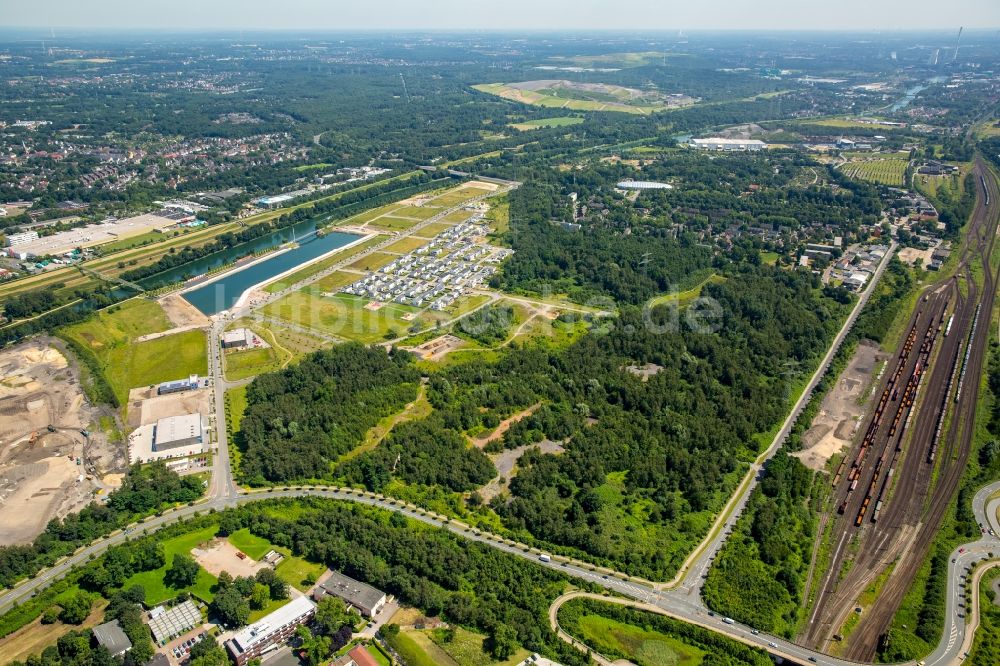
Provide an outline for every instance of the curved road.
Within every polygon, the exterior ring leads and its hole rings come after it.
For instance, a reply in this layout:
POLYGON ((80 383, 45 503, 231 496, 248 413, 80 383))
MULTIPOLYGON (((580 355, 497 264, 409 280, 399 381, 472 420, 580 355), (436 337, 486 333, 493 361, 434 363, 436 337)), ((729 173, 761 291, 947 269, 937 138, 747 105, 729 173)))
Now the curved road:
MULTIPOLYGON (((697 592, 703 575, 754 487, 764 462, 778 449, 855 321, 885 267, 885 260, 832 344, 828 352, 767 451, 758 458, 706 538, 670 583, 654 583, 570 558, 553 555, 548 563, 540 561, 541 550, 469 527, 463 523, 398 500, 365 491, 317 486, 293 487, 254 492, 240 491, 232 480, 223 405, 224 387, 218 338, 223 326, 217 321, 210 331, 210 370, 215 382, 215 398, 217 445, 214 472, 205 501, 167 511, 88 545, 0 596, 0 614, 5 612, 110 547, 213 508, 217 510, 269 498, 315 496, 361 503, 389 510, 506 552, 590 582, 625 597, 642 607, 697 625, 795 661, 846 666, 855 662, 832 657, 777 637, 753 633, 751 628, 737 623, 727 623, 704 607, 697 592)), ((946 629, 939 645, 926 663, 934 666, 957 663, 971 637, 961 616, 965 568, 1000 549, 1000 538, 988 535, 955 551, 949 572, 946 629)), ((1000 481, 979 491, 972 506, 979 523, 1000 534, 997 512, 1000 507, 1000 498, 991 497, 1000 490, 1000 481)))

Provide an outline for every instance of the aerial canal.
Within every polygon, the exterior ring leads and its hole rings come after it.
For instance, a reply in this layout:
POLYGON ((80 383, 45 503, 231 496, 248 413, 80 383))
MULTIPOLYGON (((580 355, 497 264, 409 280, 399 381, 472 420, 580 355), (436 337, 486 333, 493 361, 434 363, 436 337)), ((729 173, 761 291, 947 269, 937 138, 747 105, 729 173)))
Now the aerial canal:
MULTIPOLYGON (((294 230, 282 230, 271 236, 272 242, 251 252, 293 242, 292 248, 278 251, 273 255, 221 274, 182 294, 184 298, 206 315, 212 315, 232 307, 248 289, 269 281, 344 247, 365 239, 361 236, 340 232, 329 232, 318 236, 313 227, 304 238, 297 235, 302 232, 301 225, 294 230)), ((229 252, 229 260, 205 268, 201 274, 235 259, 229 252)), ((239 255, 247 255, 246 247, 242 250, 239 255)))
POLYGON ((195 279, 212 271, 243 260, 244 264, 205 280, 202 284, 182 293, 184 298, 206 315, 212 315, 232 307, 246 290, 256 285, 270 281, 279 276, 364 238, 355 234, 331 231, 318 236, 316 219, 297 224, 139 280, 141 286, 150 290, 195 279), (290 243, 291 247, 253 261, 250 256, 290 243))

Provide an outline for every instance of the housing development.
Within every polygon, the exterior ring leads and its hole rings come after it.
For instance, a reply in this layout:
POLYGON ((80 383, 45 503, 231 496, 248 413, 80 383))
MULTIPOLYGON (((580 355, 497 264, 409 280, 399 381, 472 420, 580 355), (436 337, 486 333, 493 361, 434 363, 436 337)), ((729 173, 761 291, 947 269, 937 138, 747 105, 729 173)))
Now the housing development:
POLYGON ((1000 8, 963 0, 944 7, 800 3, 781 12, 750 11, 740 3, 619 9, 512 0, 497 13, 469 3, 459 20, 437 3, 378 3, 350 8, 294 1, 279 9, 248 0, 234 13, 181 0, 168 6, 86 7, 55 0, 49 16, 31 4, 6 10, 0 41, 0 665, 37 666, 447 666, 1000 664, 1000 249, 1000 8))

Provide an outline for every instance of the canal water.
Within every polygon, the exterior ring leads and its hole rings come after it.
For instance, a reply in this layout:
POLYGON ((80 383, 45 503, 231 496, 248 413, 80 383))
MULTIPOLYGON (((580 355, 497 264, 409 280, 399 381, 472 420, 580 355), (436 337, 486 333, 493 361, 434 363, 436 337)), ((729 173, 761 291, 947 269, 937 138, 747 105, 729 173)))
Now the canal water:
POLYGON ((357 235, 339 232, 329 232, 321 236, 315 234, 315 222, 308 222, 261 238, 148 278, 153 284, 141 283, 148 288, 153 288, 157 285, 167 284, 198 276, 237 260, 241 257, 295 240, 299 246, 274 255, 245 268, 236 270, 183 294, 184 298, 207 316, 230 308, 247 289, 355 241, 361 238, 357 235))

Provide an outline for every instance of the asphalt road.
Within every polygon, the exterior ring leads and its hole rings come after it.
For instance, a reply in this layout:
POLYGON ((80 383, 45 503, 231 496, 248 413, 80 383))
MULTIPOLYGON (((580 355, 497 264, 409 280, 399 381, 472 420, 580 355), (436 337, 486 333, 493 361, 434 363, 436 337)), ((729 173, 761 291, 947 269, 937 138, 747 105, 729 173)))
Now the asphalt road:
MULTIPOLYGON (((4 613, 108 548, 201 512, 272 498, 314 496, 361 503, 396 512, 415 520, 446 529, 463 538, 478 542, 597 585, 643 604, 647 604, 676 619, 698 625, 794 661, 843 666, 857 662, 831 657, 777 637, 754 633, 751 627, 732 622, 708 611, 690 586, 667 590, 658 585, 580 561, 553 555, 548 562, 540 561, 542 551, 476 529, 401 501, 358 490, 317 487, 304 487, 248 493, 239 490, 233 482, 228 453, 223 405, 224 387, 218 341, 224 322, 217 322, 210 331, 210 369, 215 385, 217 448, 214 472, 207 499, 194 505, 181 507, 153 517, 85 547, 0 596, 0 613, 4 613)), ((700 581, 726 534, 741 512, 765 462, 779 448, 860 312, 877 280, 873 280, 837 336, 816 372, 769 448, 751 468, 749 482, 745 482, 730 501, 709 537, 695 553, 676 580, 700 581)), ((1000 551, 1000 539, 986 534, 982 539, 957 549, 950 565, 946 629, 938 647, 925 663, 934 665, 956 663, 965 638, 965 620, 959 617, 964 568, 995 550, 1000 551)), ((1000 500, 988 500, 989 496, 1000 489, 999 481, 980 491, 975 498, 973 508, 980 523, 1000 534, 996 513, 1000 500)), ((883 262, 875 276, 880 277, 887 262, 883 262)))
POLYGON ((831 363, 881 279, 885 269, 897 248, 897 244, 892 242, 889 250, 836 336, 826 354, 768 448, 755 460, 738 489, 726 505, 707 536, 682 565, 674 579, 667 584, 659 586, 664 589, 679 588, 690 596, 699 596, 706 573, 743 511, 751 493, 761 478, 761 473, 766 462, 780 449, 831 363))

